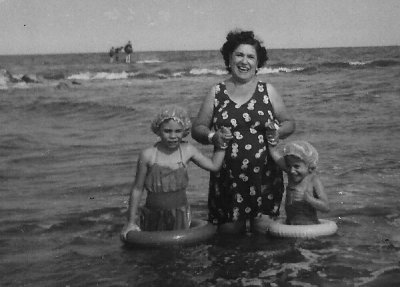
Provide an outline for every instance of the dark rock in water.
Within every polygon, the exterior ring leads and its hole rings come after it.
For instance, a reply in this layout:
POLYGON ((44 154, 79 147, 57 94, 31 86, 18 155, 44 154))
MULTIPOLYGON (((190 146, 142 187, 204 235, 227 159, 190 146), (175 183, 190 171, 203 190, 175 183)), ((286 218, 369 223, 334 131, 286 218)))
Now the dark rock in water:
POLYGON ((19 80, 13 76, 10 72, 5 69, 0 69, 0 77, 4 79, 7 82, 15 83, 20 81, 19 80))
POLYGON ((27 83, 39 83, 38 79, 37 79, 36 75, 32 74, 28 75, 23 75, 21 79, 23 81, 27 83))
POLYGON ((50 80, 60 80, 65 79, 65 75, 61 72, 51 72, 43 74, 43 78, 50 80))
POLYGON ((56 85, 56 89, 61 89, 59 90, 65 89, 69 89, 70 87, 71 86, 67 83, 65 82, 61 82, 56 85))
POLYGON ((81 85, 81 83, 75 80, 74 79, 71 83, 75 85, 81 85))

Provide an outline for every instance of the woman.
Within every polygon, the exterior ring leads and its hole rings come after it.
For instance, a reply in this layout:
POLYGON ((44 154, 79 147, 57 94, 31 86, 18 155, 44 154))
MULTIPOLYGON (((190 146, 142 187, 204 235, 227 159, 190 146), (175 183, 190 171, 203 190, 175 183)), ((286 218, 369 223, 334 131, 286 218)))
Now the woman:
POLYGON ((208 202, 209 212, 209 221, 219 225, 219 231, 228 232, 252 231, 254 218, 259 218, 264 214, 274 216, 279 215, 279 209, 284 189, 282 172, 268 154, 266 134, 272 123, 278 130, 275 134, 276 138, 268 140, 274 145, 278 139, 285 138, 294 132, 295 128, 294 120, 288 112, 281 97, 272 85, 259 81, 256 76, 257 70, 263 66, 268 59, 266 49, 262 46, 262 42, 255 38, 253 31, 233 31, 228 34, 225 42, 221 50, 227 70, 231 77, 224 82, 217 84, 205 98, 192 128, 192 135, 194 139, 203 144, 212 144, 216 147, 223 147, 229 141, 223 166, 220 173, 210 173, 209 196, 208 202), (222 127, 230 129, 230 133, 221 133, 222 127), (231 133, 234 138, 228 138, 231 133))

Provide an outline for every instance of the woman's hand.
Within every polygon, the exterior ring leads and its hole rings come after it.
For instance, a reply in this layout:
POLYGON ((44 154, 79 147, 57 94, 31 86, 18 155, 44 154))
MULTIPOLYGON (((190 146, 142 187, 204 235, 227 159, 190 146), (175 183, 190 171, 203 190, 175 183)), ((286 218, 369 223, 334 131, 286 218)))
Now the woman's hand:
POLYGON ((233 136, 229 128, 222 126, 224 127, 222 127, 216 131, 212 139, 212 142, 216 148, 225 149, 227 148, 229 142, 233 137, 233 136))
POLYGON ((127 234, 131 231, 141 231, 140 227, 137 224, 129 222, 126 224, 125 224, 120 234, 120 236, 122 240, 126 240, 126 238, 127 234))

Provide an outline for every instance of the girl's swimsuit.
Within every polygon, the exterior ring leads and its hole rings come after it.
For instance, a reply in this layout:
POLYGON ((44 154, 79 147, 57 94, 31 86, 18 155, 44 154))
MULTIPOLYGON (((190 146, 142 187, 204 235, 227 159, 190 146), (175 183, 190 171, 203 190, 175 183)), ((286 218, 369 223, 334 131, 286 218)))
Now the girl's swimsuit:
POLYGON ((317 213, 315 208, 314 208, 308 203, 303 201, 299 201, 285 206, 286 216, 287 216, 286 220, 286 224, 293 225, 301 225, 318 224, 319 222, 317 217, 317 213))
POLYGON ((286 191, 286 201, 285 205, 286 217, 286 224, 291 225, 303 225, 318 224, 319 222, 317 216, 317 212, 315 208, 305 201, 295 201, 291 199, 293 194, 300 191, 293 187, 287 186, 286 191))
POLYGON ((182 152, 180 146, 179 149, 181 162, 178 162, 179 167, 175 169, 169 167, 158 165, 157 160, 158 150, 156 145, 156 150, 154 163, 151 167, 146 177, 144 185, 148 193, 145 206, 142 208, 140 218, 140 226, 143 231, 157 231, 168 230, 189 229, 191 220, 190 207, 187 200, 186 191, 188 184, 188 177, 187 168, 182 159, 182 152))

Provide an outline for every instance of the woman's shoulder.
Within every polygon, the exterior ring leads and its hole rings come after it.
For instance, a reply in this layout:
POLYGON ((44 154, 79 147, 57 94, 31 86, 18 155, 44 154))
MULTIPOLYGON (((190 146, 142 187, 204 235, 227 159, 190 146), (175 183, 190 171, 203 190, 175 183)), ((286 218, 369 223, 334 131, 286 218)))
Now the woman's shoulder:
POLYGON ((226 81, 223 81, 216 83, 212 86, 212 90, 214 91, 218 91, 222 89, 226 88, 228 82, 226 81))

